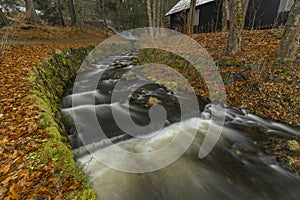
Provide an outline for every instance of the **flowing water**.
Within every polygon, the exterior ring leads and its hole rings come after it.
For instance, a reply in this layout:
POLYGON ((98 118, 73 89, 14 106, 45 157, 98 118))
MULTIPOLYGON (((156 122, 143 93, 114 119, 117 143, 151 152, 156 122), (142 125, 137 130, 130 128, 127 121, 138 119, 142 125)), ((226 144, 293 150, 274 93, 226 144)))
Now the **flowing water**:
MULTIPOLYGON (((209 127, 220 129, 219 121, 211 117, 211 104, 198 96, 199 110, 185 108, 188 112, 182 112, 180 108, 180 100, 191 101, 183 92, 172 92, 166 88, 157 84, 147 84, 136 89, 134 85, 137 79, 144 79, 135 73, 127 74, 138 65, 132 60, 136 55, 136 51, 121 55, 107 58, 95 65, 88 71, 82 73, 81 79, 76 81, 76 87, 82 88, 84 92, 78 93, 72 91, 72 84, 66 89, 62 104, 62 113, 76 160, 83 164, 83 170, 89 178, 89 184, 98 194, 100 200, 200 200, 226 200, 270 199, 283 200, 300 200, 300 179, 281 167, 264 143, 268 135, 285 139, 299 139, 299 130, 289 126, 261 118, 241 110, 231 107, 223 107, 226 109, 225 124, 221 136, 213 149, 205 158, 199 159, 198 153, 209 127), (184 135, 192 136, 195 131, 196 135, 190 147, 174 162, 168 166, 152 172, 142 173, 129 173, 116 170, 101 163, 97 158, 106 158, 122 167, 133 167, 140 168, 145 167, 145 163, 136 163, 123 159, 114 151, 115 147, 131 152, 143 154, 156 151, 168 144, 177 136, 184 141, 184 135), (142 129, 137 138, 126 134, 118 125, 114 119, 114 112, 121 116, 126 116, 126 111, 130 109, 130 115, 134 122, 141 126, 147 126, 150 122, 149 111, 151 106, 150 99, 157 101, 164 107, 166 114, 163 126, 154 123, 149 129, 142 129), (127 73, 126 83, 113 92, 127 95, 126 91, 132 91, 129 104, 124 100, 112 99, 112 92, 120 77, 127 73), (85 85, 91 76, 100 71, 104 72, 95 89, 85 85), (105 135, 99 134, 90 115, 96 117, 105 135), (92 103, 86 99, 93 99, 92 103)), ((159 168, 160 162, 151 164, 159 168)), ((157 159, 162 161, 167 158, 162 156, 157 159)), ((177 148, 182 148, 179 141, 177 148)))

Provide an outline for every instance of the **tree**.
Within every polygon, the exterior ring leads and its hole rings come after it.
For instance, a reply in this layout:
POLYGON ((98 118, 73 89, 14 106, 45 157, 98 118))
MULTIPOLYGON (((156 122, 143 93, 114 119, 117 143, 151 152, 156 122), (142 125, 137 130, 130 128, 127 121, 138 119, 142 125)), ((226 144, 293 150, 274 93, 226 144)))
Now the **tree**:
POLYGON ((71 21, 71 26, 75 26, 77 21, 77 18, 74 4, 73 0, 68 0, 68 7, 70 15, 71 21))
POLYGON ((38 18, 37 14, 35 10, 35 6, 34 5, 33 0, 25 0, 26 10, 26 19, 31 22, 36 22, 38 18))
POLYGON ((228 0, 223 0, 222 3, 222 31, 225 31, 223 32, 227 31, 228 27, 227 20, 228 22, 228 0))
POLYGON ((295 0, 292 8, 288 17, 288 19, 280 44, 277 54, 277 59, 281 61, 293 61, 295 58, 296 53, 298 48, 298 44, 300 39, 300 0, 295 0))
POLYGON ((161 25, 161 16, 162 4, 162 0, 156 0, 158 1, 157 6, 157 14, 156 19, 157 17, 156 22, 158 27, 162 26, 161 25))
POLYGON ((242 0, 243 6, 242 4, 243 8, 243 21, 245 21, 245 18, 247 13, 249 2, 249 0, 242 0))
POLYGON ((151 4, 151 0, 147 0, 147 7, 148 21, 150 29, 149 30, 150 37, 151 37, 153 41, 154 38, 154 32, 152 28, 150 27, 154 27, 153 17, 153 13, 151 4))
POLYGON ((230 27, 228 43, 227 48, 227 53, 231 55, 234 55, 241 52, 242 48, 242 34, 244 26, 245 18, 248 6, 249 0, 231 0, 230 3, 230 27))
POLYGON ((16 6, 20 6, 20 2, 17 0, 0 0, 0 4, 2 9, 2 13, 3 12, 7 11, 8 12, 7 14, 9 15, 9 12, 8 11, 14 10, 18 10, 16 8, 16 6))
POLYGON ((228 43, 227 48, 227 53, 233 55, 241 52, 242 37, 243 25, 243 17, 242 19, 243 13, 243 9, 242 0, 231 0, 230 3, 230 26, 228 43))
POLYGON ((161 12, 161 4, 162 6, 161 0, 147 0, 147 9, 148 19, 149 27, 158 27, 160 26, 161 12))
POLYGON ((194 27, 194 18, 195 14, 196 0, 190 0, 190 7, 189 18, 187 30, 187 34, 189 35, 193 34, 194 30, 193 31, 194 27))
MULTIPOLYGON (((170 19, 169 17, 165 17, 164 14, 168 12, 166 11, 169 11, 171 7, 173 7, 177 2, 178 4, 178 0, 161 0, 161 19, 160 17, 161 21, 161 26, 168 27, 168 26, 170 23, 170 19)), ((182 26, 185 27, 187 26, 182 26)))
MULTIPOLYGON (((160 19, 161 19, 161 0, 158 0, 158 3, 157 0, 147 0, 147 7, 148 21, 149 27, 156 27, 160 27, 161 23, 160 19)), ((149 31, 149 33, 152 39, 154 39, 155 35, 154 30, 150 28, 149 31)))
POLYGON ((65 26, 64 17, 63 18, 63 13, 62 9, 63 11, 63 6, 61 2, 61 0, 56 0, 56 7, 55 5, 58 19, 60 25, 65 26))
POLYGON ((101 0, 100 7, 99 11, 100 10, 102 14, 101 16, 104 22, 105 27, 107 27, 107 19, 106 21, 107 15, 107 10, 105 6, 105 0, 101 0))
POLYGON ((8 24, 8 20, 2 11, 2 9, 0 9, 0 28, 1 28, 7 25, 8 24))
POLYGON ((48 23, 52 25, 60 25, 65 26, 64 16, 65 4, 64 6, 65 1, 61 0, 47 0, 49 1, 41 0, 36 0, 34 1, 35 5, 35 8, 43 12, 42 13, 40 16, 43 20, 47 20, 48 23))
POLYGON ((148 19, 149 27, 153 27, 154 26, 153 23, 153 19, 152 14, 153 16, 152 11, 151 0, 147 0, 147 9, 148 19))
POLYGON ((75 8, 76 8, 77 20, 80 20, 80 7, 82 8, 81 11, 82 15, 81 16, 85 19, 97 20, 101 19, 104 23, 107 22, 110 26, 114 27, 120 31, 125 30, 131 29, 139 27, 144 27, 148 26, 148 22, 147 7, 147 0, 89 0, 91 1, 74 0, 75 8))

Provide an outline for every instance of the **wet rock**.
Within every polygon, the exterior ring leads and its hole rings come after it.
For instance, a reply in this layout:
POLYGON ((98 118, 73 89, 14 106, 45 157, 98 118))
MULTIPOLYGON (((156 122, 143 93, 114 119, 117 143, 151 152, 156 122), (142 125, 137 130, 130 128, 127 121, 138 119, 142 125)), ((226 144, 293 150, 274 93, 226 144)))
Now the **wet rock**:
POLYGON ((126 73, 125 73, 122 78, 124 78, 128 81, 137 79, 136 78, 136 74, 134 72, 130 71, 126 73))
POLYGON ((122 68, 130 66, 126 63, 122 62, 117 62, 114 64, 115 68, 122 68))
POLYGON ((294 159, 292 157, 288 156, 287 159, 288 164, 290 165, 294 165, 295 163, 294 159))
POLYGON ((134 55, 131 59, 133 63, 137 64, 139 61, 139 57, 135 56, 134 55))
POLYGON ((286 146, 287 149, 291 151, 300 151, 300 147, 299 143, 295 140, 288 140, 286 146))
POLYGON ((160 100, 154 97, 150 97, 146 105, 146 107, 150 107, 150 106, 159 104, 162 102, 160 100))

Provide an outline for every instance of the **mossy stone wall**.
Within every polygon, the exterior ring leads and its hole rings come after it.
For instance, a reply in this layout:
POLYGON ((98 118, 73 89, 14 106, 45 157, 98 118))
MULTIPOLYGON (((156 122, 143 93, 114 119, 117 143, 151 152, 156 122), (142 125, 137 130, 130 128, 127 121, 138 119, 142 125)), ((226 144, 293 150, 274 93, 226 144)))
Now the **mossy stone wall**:
POLYGON ((50 160, 55 161, 59 164, 60 171, 63 171, 66 177, 82 182, 82 185, 79 190, 75 190, 65 191, 68 195, 67 199, 74 199, 90 200, 97 199, 96 193, 87 186, 85 177, 75 163, 72 152, 62 120, 60 113, 61 105, 61 97, 64 88, 69 81, 75 77, 77 72, 80 67, 82 62, 88 54, 93 48, 93 47, 82 48, 72 49, 66 52, 55 52, 50 59, 37 67, 35 69, 33 73, 31 73, 29 80, 31 84, 31 94, 29 98, 34 100, 36 105, 39 109, 39 113, 41 117, 41 125, 49 135, 47 142, 43 144, 43 148, 37 152, 40 158, 39 162, 46 162, 50 160))

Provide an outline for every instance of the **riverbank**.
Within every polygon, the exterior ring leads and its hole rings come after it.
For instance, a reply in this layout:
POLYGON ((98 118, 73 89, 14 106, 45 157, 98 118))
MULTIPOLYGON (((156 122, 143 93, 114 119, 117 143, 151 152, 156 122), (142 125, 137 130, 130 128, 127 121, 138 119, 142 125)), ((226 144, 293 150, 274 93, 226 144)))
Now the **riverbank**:
MULTIPOLYGON (((91 197, 94 193, 86 189, 83 177, 75 166, 70 149, 68 151, 66 135, 57 135, 51 124, 46 124, 40 107, 37 106, 37 100, 32 91, 39 85, 33 85, 34 79, 34 68, 51 58, 51 54, 64 55, 61 53, 71 48, 86 47, 98 44, 106 35, 99 35, 96 30, 87 33, 83 33, 78 37, 78 30, 72 30, 68 28, 43 28, 47 34, 53 35, 60 34, 56 37, 45 39, 43 35, 38 36, 41 28, 32 26, 31 29, 23 30, 21 35, 13 35, 13 39, 19 40, 11 43, 10 36, 5 38, 5 34, 11 33, 5 29, 2 30, 3 39, 8 39, 2 43, 2 53, 0 69, 0 83, 1 87, 0 100, 0 165, 2 166, 0 170, 0 199, 57 199, 76 198, 77 193, 72 192, 78 190, 85 190, 84 195, 91 197), (70 36, 77 35, 77 37, 71 37, 61 43, 62 37, 65 34, 70 36), (82 41, 93 35, 94 40, 82 41), (34 40, 32 36, 37 36, 34 40), (54 140, 58 144, 53 144, 54 140), (69 193, 73 193, 71 197, 69 193)), ((37 78, 36 80, 40 81, 44 78, 37 78)), ((59 92, 62 88, 57 88, 57 92, 59 92)), ((60 118, 57 116, 51 116, 55 118, 60 118)))
POLYGON ((227 96, 227 104, 245 109, 253 113, 263 117, 270 118, 274 120, 297 126, 300 126, 300 45, 299 47, 294 64, 279 65, 276 61, 276 55, 280 41, 283 33, 283 29, 274 29, 272 30, 244 31, 243 36, 243 40, 242 53, 232 57, 225 54, 228 33, 218 33, 194 35, 193 38, 204 47, 216 62, 222 75, 226 86, 227 96), (226 80, 232 82, 226 85, 226 80))
MULTIPOLYGON (((245 109, 254 114, 277 121, 283 122, 295 126, 300 126, 300 47, 294 64, 279 65, 276 61, 276 55, 282 33, 283 30, 277 29, 272 30, 254 31, 244 31, 243 36, 243 52, 235 56, 230 56, 226 55, 226 44, 229 33, 214 33, 196 34, 192 36, 208 53, 215 63, 222 77, 226 91, 226 99, 227 105, 245 109)), ((158 50, 142 51, 141 56, 141 61, 149 63, 161 63, 175 68, 188 79, 197 94, 205 97, 209 97, 209 92, 203 79, 187 62, 174 55, 158 50)), ((168 79, 168 77, 164 77, 164 73, 159 73, 156 78, 159 79, 168 79)))
MULTIPOLYGON (((235 56, 230 56, 226 55, 226 42, 228 37, 227 33, 196 34, 192 36, 201 46, 205 48, 214 61, 222 77, 226 93, 226 101, 227 105, 236 107, 265 118, 291 125, 299 130, 300 124, 300 48, 299 48, 295 62, 284 65, 280 65, 276 60, 276 54, 283 30, 275 29, 274 30, 252 31, 244 31, 243 52, 235 56)), ((183 59, 175 55, 156 49, 147 49, 140 52, 140 59, 142 63, 158 63, 170 66, 178 71, 188 80, 197 95, 208 98, 210 95, 205 82, 199 73, 188 63, 183 59)), ((294 141, 289 141, 273 135, 273 136, 266 135, 265 140, 265 146, 270 149, 282 166, 297 175, 300 175, 300 158, 298 150, 300 138, 294 141), (296 145, 290 149, 290 144, 296 145), (291 149, 298 149, 297 152, 292 151, 291 149)), ((170 83, 174 82, 173 77, 168 75, 174 72, 166 73, 167 67, 162 72, 154 75, 151 70, 145 69, 143 73, 151 75, 151 78, 162 83, 170 83)), ((175 87, 181 88, 180 84, 175 87)))

